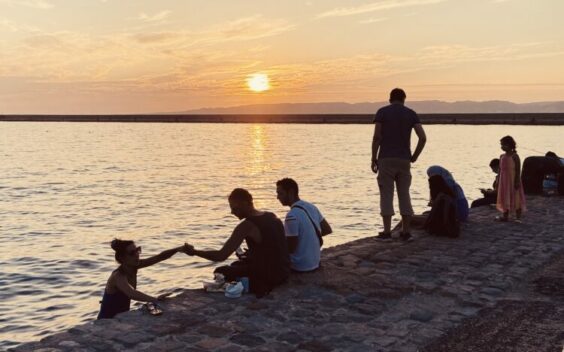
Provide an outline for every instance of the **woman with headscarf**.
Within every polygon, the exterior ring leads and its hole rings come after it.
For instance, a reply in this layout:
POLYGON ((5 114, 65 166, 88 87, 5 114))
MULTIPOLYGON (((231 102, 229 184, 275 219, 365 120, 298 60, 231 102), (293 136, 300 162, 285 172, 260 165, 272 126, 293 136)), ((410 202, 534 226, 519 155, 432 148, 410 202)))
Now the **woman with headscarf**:
POLYGON ((443 167, 436 165, 427 168, 427 174, 430 178, 434 176, 440 176, 445 182, 455 195, 456 199, 457 213, 457 217, 459 221, 466 221, 468 217, 469 211, 469 207, 468 202, 461 187, 454 179, 452 175, 448 170, 443 167))

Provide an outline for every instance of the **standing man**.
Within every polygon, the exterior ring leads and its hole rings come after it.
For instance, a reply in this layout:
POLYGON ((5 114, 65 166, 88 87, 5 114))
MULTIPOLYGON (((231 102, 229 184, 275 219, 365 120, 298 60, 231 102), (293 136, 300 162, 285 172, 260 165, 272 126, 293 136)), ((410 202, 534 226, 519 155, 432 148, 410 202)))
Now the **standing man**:
POLYGON ((285 178, 280 180, 276 184, 277 198, 282 205, 291 207, 285 219, 284 227, 290 256, 291 268, 294 272, 309 272, 318 269, 320 264, 320 248, 323 243, 322 236, 332 233, 332 229, 316 206, 299 198, 299 190, 297 182, 290 178, 285 178))
POLYGON ((235 262, 231 265, 217 268, 214 272, 223 274, 228 282, 241 277, 249 277, 250 292, 255 293, 258 298, 267 294, 275 287, 285 282, 290 274, 290 265, 287 246, 284 234, 284 226, 275 214, 255 209, 252 196, 247 190, 238 187, 232 191, 228 199, 232 214, 242 221, 237 225, 229 238, 219 250, 197 250, 193 246, 186 244, 184 250, 187 255, 193 255, 216 262, 225 261, 245 241, 248 247, 248 251, 244 260, 235 262))
POLYGON ((404 106, 406 95, 402 89, 396 88, 390 92, 389 105, 378 110, 375 119, 375 129, 372 146, 372 160, 371 167, 373 172, 378 174, 377 179, 380 192, 380 207, 384 225, 384 231, 378 234, 377 239, 391 239, 391 218, 395 214, 393 204, 394 184, 397 188, 400 212, 402 219, 402 228, 399 239, 406 241, 410 239, 410 224, 413 213, 409 190, 411 183, 410 163, 416 162, 426 143, 426 136, 417 114, 412 110, 404 106), (414 129, 418 138, 418 142, 414 153, 412 155, 410 140, 412 128, 414 129))

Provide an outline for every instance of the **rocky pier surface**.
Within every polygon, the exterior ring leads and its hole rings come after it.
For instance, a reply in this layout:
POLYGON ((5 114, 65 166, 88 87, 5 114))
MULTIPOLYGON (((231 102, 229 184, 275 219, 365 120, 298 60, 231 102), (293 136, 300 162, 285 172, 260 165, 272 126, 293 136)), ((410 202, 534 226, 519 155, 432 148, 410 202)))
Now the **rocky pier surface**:
POLYGON ((322 269, 314 273, 293 275, 288 283, 261 300, 249 295, 234 299, 225 297, 220 293, 206 293, 202 290, 187 290, 178 296, 163 303, 164 315, 154 317, 137 310, 122 314, 115 319, 94 321, 32 343, 20 345, 13 351, 222 351, 501 351, 562 351, 564 346, 564 197, 528 197, 529 210, 521 223, 512 222, 502 223, 492 221, 497 212, 491 207, 472 209, 469 222, 464 225, 461 237, 456 239, 436 237, 414 231, 414 240, 406 243, 398 240, 382 242, 370 237, 324 250, 322 256, 322 269))

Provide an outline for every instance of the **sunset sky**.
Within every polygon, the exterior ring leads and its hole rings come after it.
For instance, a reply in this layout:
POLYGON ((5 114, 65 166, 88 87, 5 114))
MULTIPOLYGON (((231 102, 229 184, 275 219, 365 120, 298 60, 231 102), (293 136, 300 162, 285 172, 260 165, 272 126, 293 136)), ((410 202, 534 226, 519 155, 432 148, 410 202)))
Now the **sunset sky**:
POLYGON ((346 102, 370 102, 386 100, 389 90, 397 86, 405 88, 410 100, 505 100, 520 102, 564 100, 564 0, 311 0, 158 0, 0 0, 0 114, 46 113, 142 113, 180 111, 204 107, 218 107, 261 103, 346 102), (256 74, 267 75, 269 90, 250 91, 247 81, 256 74))

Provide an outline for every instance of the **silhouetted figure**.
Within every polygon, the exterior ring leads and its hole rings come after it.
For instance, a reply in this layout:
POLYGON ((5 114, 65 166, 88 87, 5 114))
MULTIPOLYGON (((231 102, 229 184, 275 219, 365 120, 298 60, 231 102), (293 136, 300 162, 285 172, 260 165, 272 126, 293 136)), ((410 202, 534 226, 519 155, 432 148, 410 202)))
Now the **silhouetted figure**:
POLYGON ((445 182, 450 188, 454 192, 456 204, 457 212, 457 219, 462 222, 466 221, 469 215, 469 211, 468 202, 466 198, 462 188, 454 179, 452 175, 448 170, 441 166, 436 165, 428 168, 427 170, 427 174, 429 177, 436 176, 436 175, 442 177, 445 182))
POLYGON ((195 255, 216 262, 224 261, 239 248, 244 240, 249 248, 245 257, 229 266, 223 266, 216 269, 214 273, 220 273, 224 275, 227 282, 234 281, 238 278, 248 277, 250 292, 255 293, 258 298, 267 294, 275 287, 285 282, 289 276, 290 264, 283 223, 272 213, 255 209, 252 196, 246 189, 238 188, 233 190, 228 199, 232 214, 243 221, 239 223, 221 249, 217 250, 198 250, 187 244, 185 251, 187 255, 195 255))
POLYGON ((553 152, 548 151, 544 156, 531 156, 526 158, 523 162, 521 177, 521 180, 525 194, 543 194, 547 191, 546 186, 553 187, 555 182, 557 183, 560 189, 559 193, 564 195, 564 159, 560 158, 553 152), (554 177, 558 178, 555 180, 554 177))
POLYGON ((410 232, 410 223, 413 212, 409 190, 411 183, 410 163, 416 162, 426 143, 426 136, 417 114, 412 110, 404 106, 406 95, 403 90, 396 88, 390 92, 389 105, 378 110, 375 119, 375 128, 372 145, 372 171, 378 174, 377 179, 380 192, 380 206, 384 227, 384 231, 378 234, 377 239, 391 239, 391 218, 395 214, 393 203, 394 186, 397 187, 399 202, 400 213, 402 217, 402 230, 400 234, 400 239, 407 240, 411 237, 410 232), (412 155, 411 151, 410 140, 412 128, 418 137, 417 147, 412 155))
POLYGON ((496 204, 497 198, 497 193, 499 178, 499 168, 500 160, 496 158, 492 159, 489 165, 491 169, 496 175, 496 176, 491 189, 480 189, 480 190, 484 198, 477 199, 472 202, 471 208, 493 204, 496 204))
POLYGON ((516 150, 516 141, 510 136, 505 136, 500 141, 501 148, 505 153, 500 156, 500 168, 498 189, 497 202, 497 209, 502 212, 502 216, 495 217, 499 221, 508 221, 510 213, 515 212, 516 220, 520 221, 521 215, 526 209, 526 204, 524 190, 521 181, 521 162, 516 150))
POLYGON ((129 311, 131 299, 146 302, 154 302, 166 298, 170 293, 160 295, 156 297, 148 295, 137 290, 137 270, 143 268, 153 265, 169 258, 178 252, 183 250, 183 246, 164 251, 158 255, 145 259, 140 259, 141 247, 137 247, 133 241, 115 239, 111 242, 111 246, 115 253, 115 259, 120 265, 117 269, 113 271, 107 282, 104 293, 99 314, 97 319, 113 318, 116 314, 129 311))
MULTIPOLYGON (((463 189, 455 182, 448 170, 440 166, 433 166, 427 169, 429 189, 429 200, 428 205, 432 208, 431 211, 427 211, 420 215, 414 215, 411 220, 412 220, 411 227, 423 229, 428 225, 428 218, 434 208, 452 203, 454 207, 454 211, 452 214, 452 219, 442 219, 444 223, 449 222, 460 221, 460 215, 468 214, 468 203, 465 203, 466 211, 459 215, 458 208, 459 202, 457 200, 459 192, 463 189)), ((400 221, 394 230, 402 225, 400 221)), ((464 202, 460 202, 461 205, 464 206, 464 202)))
POLYGON ((322 237, 333 232, 329 224, 315 205, 300 199, 299 194, 299 188, 297 182, 289 177, 279 180, 276 184, 277 198, 282 205, 291 207, 285 218, 284 225, 291 265, 292 270, 298 272, 307 272, 315 270, 320 266, 320 248, 323 243, 322 237))

